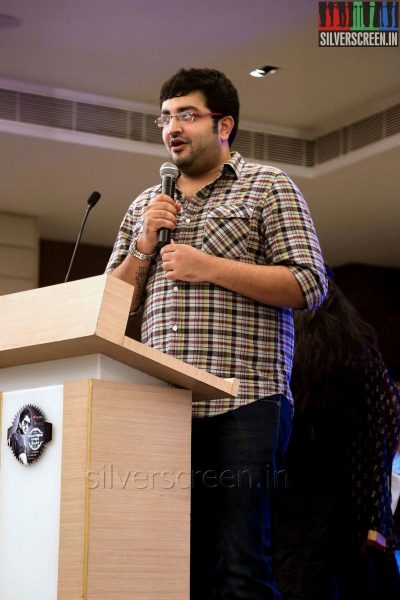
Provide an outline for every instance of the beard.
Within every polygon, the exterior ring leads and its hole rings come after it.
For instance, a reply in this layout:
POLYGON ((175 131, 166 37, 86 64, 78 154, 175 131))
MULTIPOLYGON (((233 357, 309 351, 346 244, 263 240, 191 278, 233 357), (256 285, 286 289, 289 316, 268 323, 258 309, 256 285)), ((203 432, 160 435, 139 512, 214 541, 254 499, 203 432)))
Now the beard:
POLYGON ((190 176, 196 176, 201 175, 214 168, 219 161, 219 157, 213 148, 209 145, 200 145, 195 150, 186 146, 185 150, 182 153, 176 154, 170 151, 171 161, 178 167, 181 172, 190 176))
POLYGON ((181 170, 185 168, 190 168, 193 164, 195 159, 194 159, 193 155, 183 156, 175 156, 171 155, 171 159, 173 163, 174 164, 181 170))

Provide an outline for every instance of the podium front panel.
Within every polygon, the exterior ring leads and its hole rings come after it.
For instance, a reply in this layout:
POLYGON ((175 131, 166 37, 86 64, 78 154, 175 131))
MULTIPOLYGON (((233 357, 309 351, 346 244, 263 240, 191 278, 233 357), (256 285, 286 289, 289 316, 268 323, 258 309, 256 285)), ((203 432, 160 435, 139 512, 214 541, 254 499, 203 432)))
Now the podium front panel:
POLYGON ((95 355, 0 369, 1 427, 0 470, 0 595, 8 600, 21 600, 21 585, 24 595, 49 600, 155 600, 188 600, 189 592, 190 466, 191 391, 177 389, 144 374, 138 374, 134 370, 107 357, 95 355), (20 409, 27 404, 39 407, 52 427, 52 438, 37 461, 26 466, 18 462, 7 442, 7 433, 20 409), (98 379, 106 376, 114 382, 98 379))
POLYGON ((59 530, 63 410, 63 385, 45 387, 4 393, 2 405, 2 416, 0 468, 0 596, 6 600, 19 600, 24 597, 39 598, 43 600, 55 600, 57 596, 59 544, 59 530), (53 439, 43 451, 39 459, 26 466, 19 462, 8 445, 7 430, 12 424, 19 410, 26 405, 32 405, 40 408, 47 420, 53 424, 53 439))

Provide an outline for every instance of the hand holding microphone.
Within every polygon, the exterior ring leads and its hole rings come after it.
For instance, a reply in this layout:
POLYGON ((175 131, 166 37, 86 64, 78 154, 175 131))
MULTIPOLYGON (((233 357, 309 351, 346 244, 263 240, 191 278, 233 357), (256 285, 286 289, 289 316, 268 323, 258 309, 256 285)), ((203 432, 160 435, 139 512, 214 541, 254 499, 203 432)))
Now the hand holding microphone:
POLYGON ((164 163, 160 169, 161 180, 162 186, 161 193, 152 198, 145 211, 143 230, 141 234, 133 241, 136 250, 148 256, 152 256, 166 245, 170 243, 171 237, 171 232, 176 226, 176 218, 177 214, 180 209, 180 204, 174 200, 175 182, 179 175, 179 171, 177 167, 171 163, 164 163))
MULTIPOLYGON (((174 199, 175 187, 175 183, 179 175, 179 170, 174 164, 166 162, 162 165, 160 169, 160 173, 162 184, 162 193, 174 199)), ((171 229, 164 227, 159 229, 158 235, 157 248, 159 250, 166 245, 170 243, 171 237, 171 229)))

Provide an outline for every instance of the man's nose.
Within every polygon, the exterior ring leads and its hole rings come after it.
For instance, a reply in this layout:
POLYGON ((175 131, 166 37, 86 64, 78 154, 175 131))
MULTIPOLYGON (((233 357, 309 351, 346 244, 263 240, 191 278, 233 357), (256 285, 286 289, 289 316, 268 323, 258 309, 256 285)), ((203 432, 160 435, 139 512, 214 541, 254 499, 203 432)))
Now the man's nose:
POLYGON ((169 123, 167 126, 167 128, 170 134, 176 132, 183 130, 182 129, 182 121, 179 120, 175 115, 171 115, 169 123))

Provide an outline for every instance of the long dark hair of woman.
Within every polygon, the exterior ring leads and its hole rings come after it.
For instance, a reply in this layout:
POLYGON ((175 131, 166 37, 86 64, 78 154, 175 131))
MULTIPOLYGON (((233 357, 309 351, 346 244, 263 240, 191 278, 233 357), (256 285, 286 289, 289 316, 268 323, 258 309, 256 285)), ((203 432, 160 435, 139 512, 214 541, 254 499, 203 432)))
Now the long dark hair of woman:
POLYGON ((364 364, 381 357, 376 345, 376 336, 372 327, 363 320, 333 281, 329 279, 328 294, 323 304, 317 311, 296 311, 294 318, 295 324, 295 350, 291 385, 295 401, 296 410, 300 411, 312 405, 315 409, 321 403, 340 402, 335 393, 341 376, 347 380, 364 364), (332 388, 328 381, 335 378, 335 384, 332 388), (309 398, 311 389, 313 397, 309 398))

